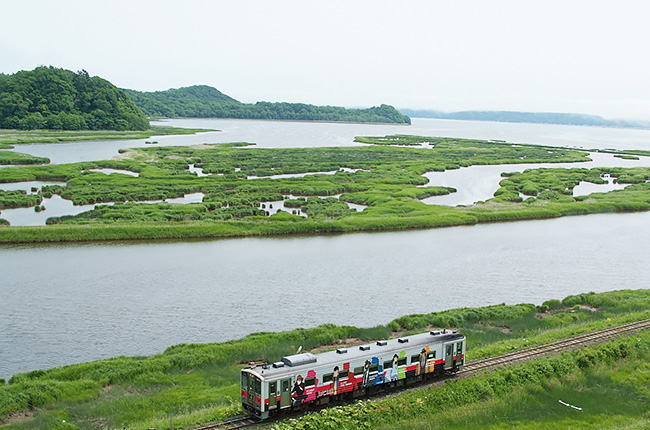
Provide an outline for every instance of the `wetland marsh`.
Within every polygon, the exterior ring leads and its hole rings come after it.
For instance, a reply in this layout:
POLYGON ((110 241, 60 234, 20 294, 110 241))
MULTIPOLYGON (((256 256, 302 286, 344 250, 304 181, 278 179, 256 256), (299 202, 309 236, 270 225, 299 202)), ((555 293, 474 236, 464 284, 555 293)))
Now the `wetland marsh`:
MULTIPOLYGON (((630 288, 650 288, 650 273, 643 257, 650 251, 649 213, 607 214, 549 220, 369 234, 230 239, 211 241, 118 242, 74 244, 1 245, 0 265, 5 281, 0 287, 6 316, 0 323, 0 344, 12 346, 1 351, 0 378, 19 372, 120 355, 151 355, 177 343, 218 341, 237 338, 261 329, 274 331, 329 323, 371 326, 408 313, 496 303, 537 303, 574 293, 630 288), (246 304, 245 294, 264 295, 270 299, 270 308, 246 304), (279 322, 272 317, 281 309, 310 311, 288 312, 279 322), (373 312, 358 312, 359 306, 372 306, 373 312), (197 313, 208 316, 208 320, 196 318, 197 313)), ((308 143, 328 147, 358 148, 360 154, 372 154, 365 144, 352 142, 355 135, 384 136, 391 133, 472 138, 481 133, 488 139, 588 148, 649 149, 649 131, 453 121, 415 120, 412 127, 223 120, 177 120, 175 124, 224 130, 195 135, 155 137, 160 143, 154 147, 138 139, 137 147, 164 154, 163 147, 222 142, 257 141, 256 147, 223 148, 230 152, 267 148, 300 148, 308 143)), ((500 171, 511 172, 528 165, 519 163, 500 166, 481 165, 421 175, 419 171, 406 171, 397 177, 415 183, 387 184, 417 193, 422 186, 456 187, 458 192, 427 199, 442 199, 460 196, 467 187, 481 200, 484 180, 501 181, 500 171)), ((137 176, 115 173, 87 172, 83 169, 127 168, 121 159, 98 164, 98 159, 109 159, 128 142, 108 141, 74 143, 87 146, 83 166, 30 166, 25 169, 63 169, 83 180, 100 184, 129 183, 143 179, 156 183, 156 174, 137 176)), ((570 163, 570 168, 641 167, 646 157, 629 161, 603 153, 592 153, 594 163, 570 163)), ((339 187, 359 184, 330 182, 336 177, 366 177, 365 185, 372 184, 369 172, 358 170, 326 175, 309 175, 304 183, 315 181, 336 195, 339 187)), ((183 164, 174 183, 182 185, 176 196, 187 194, 184 182, 215 183, 217 174, 193 175, 186 160, 171 159, 169 165, 183 164)), ((16 150, 33 149, 59 159, 74 157, 73 143, 19 146, 16 150)), ((259 179, 270 186, 289 183, 294 188, 301 178, 259 179)), ((383 151, 432 151, 418 148, 379 148, 383 151)), ((279 194, 297 200, 299 194, 279 194)), ((160 230, 159 224, 153 223, 150 231, 160 230)), ((559 184, 548 181, 549 190, 559 184)), ((80 203, 88 197, 79 192, 80 203)), ((243 174, 235 169, 228 176, 243 174)))

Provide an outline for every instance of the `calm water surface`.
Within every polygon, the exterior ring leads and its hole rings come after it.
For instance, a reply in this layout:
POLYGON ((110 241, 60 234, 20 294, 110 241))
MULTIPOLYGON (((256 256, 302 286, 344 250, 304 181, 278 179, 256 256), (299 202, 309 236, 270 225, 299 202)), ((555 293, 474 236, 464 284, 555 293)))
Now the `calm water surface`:
MULTIPOLYGON (((404 314, 501 303, 535 303, 576 293, 632 288, 650 288, 650 267, 646 262, 650 249, 650 213, 602 215, 417 231, 311 237, 151 243, 123 243, 41 246, 1 246, 0 255, 0 379, 19 372, 120 355, 152 355, 178 343, 224 341, 256 331, 275 331, 330 323, 364 326, 383 324, 404 314)), ((482 138, 587 148, 625 148, 650 149, 650 131, 433 120, 415 120, 412 127, 225 120, 175 120, 173 125, 220 128, 223 132, 155 138, 162 144, 190 144, 207 142, 252 141, 267 147, 329 146, 352 145, 353 136, 398 133, 482 138)), ((70 162, 72 158, 103 159, 116 155, 118 146, 145 146, 141 141, 19 146, 18 150, 52 157, 55 162, 70 162)), ((468 200, 488 194, 500 172, 518 167, 499 166, 494 172, 471 168, 452 171, 455 176, 440 176, 436 183, 470 190, 468 200)), ((631 163, 604 155, 596 163, 631 163)))
POLYGON ((327 322, 365 326, 384 324, 401 315, 501 303, 536 303, 581 292, 650 288, 650 267, 646 261, 650 250, 650 213, 617 215, 596 215, 550 220, 404 232, 273 239, 243 239, 182 243, 104 244, 59 246, 13 246, 0 248, 0 269, 4 276, 0 296, 3 317, 0 322, 0 378, 14 373, 119 355, 144 355, 162 352, 169 345, 192 342, 214 342, 237 338, 251 332, 284 330, 314 326, 327 322))
POLYGON ((117 155, 120 148, 133 147, 151 147, 144 142, 154 139, 159 142, 158 146, 191 145, 206 143, 251 142, 260 147, 271 148, 351 146, 361 145, 353 141, 355 136, 379 136, 395 134, 504 140, 513 143, 527 143, 579 148, 650 149, 650 130, 625 129, 535 124, 523 124, 414 118, 411 126, 397 125, 321 123, 222 119, 178 119, 151 123, 189 128, 205 128, 222 130, 217 132, 210 132, 187 136, 159 136, 139 140, 70 142, 64 143, 15 145, 16 151, 50 158, 53 164, 109 159, 117 155))

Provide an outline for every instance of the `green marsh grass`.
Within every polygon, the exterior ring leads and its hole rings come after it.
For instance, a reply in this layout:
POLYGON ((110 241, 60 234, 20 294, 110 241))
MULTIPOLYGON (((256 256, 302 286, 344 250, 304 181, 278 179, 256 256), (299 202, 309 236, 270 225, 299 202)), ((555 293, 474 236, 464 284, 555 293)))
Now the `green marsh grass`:
POLYGON ((412 429, 467 428, 472 429, 495 428, 612 428, 622 424, 631 424, 640 428, 647 423, 648 380, 650 372, 647 362, 650 357, 650 333, 644 333, 552 357, 510 366, 504 369, 466 379, 452 381, 429 389, 409 392, 399 396, 374 402, 360 402, 355 405, 338 407, 273 426, 274 430, 293 429, 412 429), (560 404, 559 400, 582 407, 582 412, 560 404))
MULTIPOLYGON (((430 228, 493 222, 538 219, 580 214, 650 210, 650 189, 645 181, 650 175, 650 169, 532 169, 522 173, 506 173, 494 198, 481 204, 456 208, 423 204, 419 199, 456 192, 453 188, 427 185, 426 172, 469 165, 522 162, 578 162, 587 160, 585 151, 460 139, 426 138, 435 144, 433 148, 408 148, 374 145, 348 148, 240 149, 250 143, 215 144, 198 147, 152 147, 128 150, 121 159, 50 166, 27 166, 0 170, 0 182, 39 180, 65 181, 67 185, 44 187, 43 196, 60 195, 76 204, 117 203, 77 215, 50 219, 45 230, 25 227, 0 229, 0 242, 67 241, 130 239, 238 237, 260 235, 312 234, 430 228), (583 180, 600 183, 604 174, 630 185, 624 190, 576 198, 570 196, 572 188, 583 180), (280 215, 269 217, 259 207, 265 202, 282 200, 285 195, 297 196, 287 204, 301 208, 308 218, 280 215), (162 200, 198 192, 204 193, 203 202, 184 205, 133 203, 139 201, 162 200), (87 170, 94 168, 121 169, 139 173, 138 177, 116 173, 109 175, 87 170), (313 174, 301 177, 271 179, 259 175, 332 172, 336 174, 313 174), (199 177, 188 170, 190 164, 203 166, 204 172, 218 172, 222 174, 199 177), (367 206, 362 212, 351 212, 345 202, 367 206), (520 192, 530 196, 522 204, 520 192), (157 231, 150 230, 151 223, 157 223, 157 231), (341 168, 360 169, 354 173, 341 168), (246 179, 253 174, 259 179, 246 179)), ((400 140, 421 140, 425 137, 399 136, 400 140)), ((379 138, 363 138, 370 142, 379 138)))
POLYGON ((32 156, 32 155, 16 152, 5 150, 0 150, 0 165, 23 165, 44 164, 50 162, 49 158, 43 157, 32 156))

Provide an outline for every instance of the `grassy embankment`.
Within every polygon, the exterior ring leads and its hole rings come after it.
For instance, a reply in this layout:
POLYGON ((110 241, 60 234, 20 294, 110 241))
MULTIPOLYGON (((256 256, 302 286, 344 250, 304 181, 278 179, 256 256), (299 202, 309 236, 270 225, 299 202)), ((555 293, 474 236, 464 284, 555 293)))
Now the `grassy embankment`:
POLYGON ((488 222, 547 218, 580 214, 650 210, 650 190, 646 181, 650 176, 649 169, 537 169, 518 174, 504 173, 502 186, 489 201, 466 207, 451 207, 423 204, 419 199, 456 192, 452 188, 428 185, 424 173, 480 164, 578 162, 588 160, 587 153, 569 149, 473 140, 407 136, 390 136, 383 138, 357 138, 367 143, 378 142, 383 144, 362 147, 277 149, 239 148, 250 144, 239 143, 193 147, 152 147, 130 150, 120 159, 51 166, 27 166, 0 170, 0 182, 43 180, 65 181, 67 185, 43 187, 41 194, 46 197, 56 193, 78 204, 117 202, 76 216, 50 220, 47 227, 0 227, 0 242, 31 242, 130 239, 201 238, 391 230, 440 227, 488 222), (607 173, 621 183, 634 184, 624 190, 581 197, 572 197, 573 187, 582 181, 601 183, 607 173), (286 199, 293 208, 307 214, 308 218, 284 212, 268 217, 260 204, 286 199), (166 203, 148 204, 136 202, 178 197, 195 192, 205 193, 203 202, 183 205, 166 203), (121 174, 108 175, 84 170, 99 167, 122 169, 140 173, 138 177, 121 174), (266 175, 337 172, 333 174, 312 174, 302 177, 270 179, 266 175), (390 147, 385 143, 409 145, 425 142, 433 148, 390 147), (212 175, 199 177, 187 169, 190 163, 212 175), (350 210, 345 202, 368 206, 361 213, 350 210), (524 202, 519 193, 529 196, 524 202), (305 197, 298 200, 287 195, 305 197), (323 199, 316 197, 339 196, 323 199))
MULTIPOLYGON (((95 140, 110 140, 143 139, 154 136, 175 135, 182 135, 215 130, 178 128, 166 126, 151 126, 150 130, 138 131, 123 131, 105 130, 101 131, 85 130, 78 131, 62 130, 16 130, 0 129, 0 149, 14 149, 14 145, 21 144, 48 143, 95 140)), ((42 157, 35 157, 28 154, 10 151, 0 151, 0 165, 24 165, 49 163, 49 159, 42 157)))
MULTIPOLYGON (((466 308, 398 318, 385 326, 364 329, 329 325, 280 333, 256 333, 239 340, 216 344, 177 345, 154 357, 122 357, 15 375, 8 385, 0 385, 0 416, 8 429, 37 428, 187 428, 238 413, 239 371, 244 363, 254 360, 276 361, 301 345, 306 350, 324 345, 331 347, 347 339, 368 340, 423 331, 435 327, 456 327, 469 338, 467 354, 470 360, 525 348, 582 333, 650 317, 650 290, 626 290, 598 294, 589 293, 546 302, 539 307, 528 304, 466 308)), ((520 425, 536 428, 541 425, 563 429, 569 425, 598 427, 628 423, 640 427, 647 421, 648 379, 650 375, 650 335, 645 333, 557 357, 509 367, 493 373, 373 403, 365 402, 339 407, 292 422, 281 428, 425 428, 450 426, 475 428, 520 425), (559 404, 558 399, 585 408, 582 414, 559 404)))

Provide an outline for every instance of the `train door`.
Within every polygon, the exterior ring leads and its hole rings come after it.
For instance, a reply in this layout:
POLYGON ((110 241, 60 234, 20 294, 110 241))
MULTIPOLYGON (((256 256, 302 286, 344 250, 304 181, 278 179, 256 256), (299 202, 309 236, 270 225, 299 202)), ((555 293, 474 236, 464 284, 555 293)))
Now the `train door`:
POLYGON ((454 364, 454 359, 453 361, 455 351, 453 343, 449 343, 444 346, 445 350, 445 361, 444 368, 447 369, 451 368, 454 364))
POLYGON ((280 381, 281 390, 280 397, 280 408, 287 407, 291 405, 291 378, 287 378, 280 381))
POLYGON ((272 381, 274 382, 269 382, 269 393, 268 391, 269 399, 269 409, 273 409, 277 407, 277 381, 272 381))
POLYGON ((256 378, 252 375, 251 374, 247 374, 248 382, 247 396, 248 402, 251 406, 255 406, 255 401, 254 403, 255 395, 254 386, 256 378))

